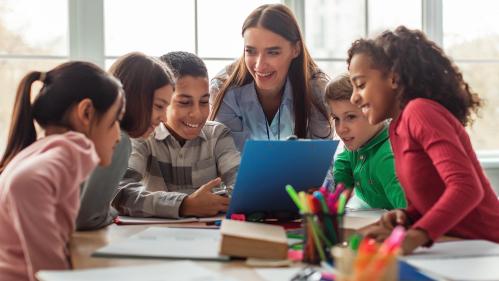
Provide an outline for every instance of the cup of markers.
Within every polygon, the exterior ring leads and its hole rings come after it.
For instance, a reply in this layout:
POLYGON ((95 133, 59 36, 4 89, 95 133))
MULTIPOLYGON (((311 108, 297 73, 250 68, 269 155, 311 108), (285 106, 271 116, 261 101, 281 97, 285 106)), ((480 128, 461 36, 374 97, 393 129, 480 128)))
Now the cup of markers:
POLYGON ((335 261, 336 277, 335 281, 394 281, 398 280, 398 265, 397 258, 400 254, 400 250, 401 244, 405 236, 405 230, 401 225, 394 229, 389 237, 381 244, 377 243, 374 239, 367 238, 361 239, 359 235, 355 235, 351 236, 347 246, 343 245, 333 247, 331 252, 335 261))
POLYGON ((291 185, 286 185, 286 190, 293 201, 299 210, 302 217, 302 221, 304 233, 303 256, 303 262, 314 264, 318 264, 321 262, 331 262, 332 259, 330 250, 333 246, 343 242, 343 223, 345 211, 345 206, 351 194, 352 189, 345 189, 344 184, 338 184, 334 192, 330 192, 328 187, 329 181, 327 181, 319 190, 312 193, 301 192, 297 193, 291 185))

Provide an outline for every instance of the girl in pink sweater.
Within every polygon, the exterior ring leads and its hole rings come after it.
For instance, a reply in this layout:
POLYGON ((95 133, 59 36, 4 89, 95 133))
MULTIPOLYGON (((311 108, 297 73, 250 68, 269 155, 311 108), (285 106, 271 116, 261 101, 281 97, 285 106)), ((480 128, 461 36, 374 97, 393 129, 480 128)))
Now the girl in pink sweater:
POLYGON ((359 106, 371 124, 376 124, 386 119, 393 119, 389 129, 389 134, 395 161, 396 173, 407 197, 408 207, 404 209, 394 210, 384 215, 378 224, 367 230, 368 234, 382 240, 388 235, 395 225, 401 224, 409 227, 403 246, 404 253, 410 253, 419 246, 428 246, 440 236, 447 235, 470 239, 485 239, 499 243, 499 202, 495 193, 481 168, 464 127, 470 123, 470 115, 478 110, 481 104, 480 98, 470 88, 464 80, 460 71, 434 42, 429 41, 422 32, 410 30, 402 26, 393 32, 387 31, 372 40, 361 39, 354 42, 348 53, 348 62, 351 79, 354 89, 351 102, 359 106))
POLYGON ((94 168, 97 164, 106 165, 110 163, 114 146, 119 140, 119 121, 123 112, 124 101, 120 83, 95 65, 83 62, 72 62, 63 64, 48 72, 31 72, 24 77, 20 84, 17 92, 7 146, 0 164, 0 280, 35 280, 36 271, 43 269, 70 269, 70 263, 67 245, 74 227, 75 218, 79 207, 79 185, 94 168), (31 103, 31 85, 38 80, 44 84, 32 105, 31 103), (45 130, 45 136, 37 140, 37 135, 34 125, 34 120, 45 130))

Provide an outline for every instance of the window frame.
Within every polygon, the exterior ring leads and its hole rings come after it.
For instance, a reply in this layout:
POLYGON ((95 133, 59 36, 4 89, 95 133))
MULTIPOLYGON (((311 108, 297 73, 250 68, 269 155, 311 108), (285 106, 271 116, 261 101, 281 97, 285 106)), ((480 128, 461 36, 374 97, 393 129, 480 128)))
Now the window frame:
MULTIPOLYGON (((105 56, 105 49, 104 24, 104 0, 68 0, 69 15, 69 56, 33 55, 5 55, 0 54, 0 59, 41 59, 39 60, 51 59, 85 60, 90 61, 104 68, 106 60, 117 58, 114 56, 105 56)), ((422 16, 422 29, 428 36, 431 39, 441 46, 443 42, 443 0, 421 0, 422 16)), ((305 22, 305 12, 306 4, 305 0, 282 0, 282 2, 291 8, 294 12, 296 16, 304 34, 306 29, 305 22)), ((499 167, 499 150, 480 150, 478 153, 481 161, 489 167, 499 167)), ((195 51, 197 55, 199 48, 198 35, 199 26, 198 19, 198 0, 190 0, 194 1, 195 41, 195 51)), ((366 36, 369 29, 369 7, 368 2, 374 0, 364 0, 365 10, 364 16, 365 24, 364 36, 366 36)), ((318 57, 314 59, 320 62, 344 62, 345 57, 318 57)), ((237 59, 233 57, 201 57, 201 59, 208 61, 219 61, 224 60, 229 62, 237 59)), ((497 60, 484 60, 483 63, 497 62, 497 60)), ((457 63, 466 62, 468 60, 456 60, 457 63)))

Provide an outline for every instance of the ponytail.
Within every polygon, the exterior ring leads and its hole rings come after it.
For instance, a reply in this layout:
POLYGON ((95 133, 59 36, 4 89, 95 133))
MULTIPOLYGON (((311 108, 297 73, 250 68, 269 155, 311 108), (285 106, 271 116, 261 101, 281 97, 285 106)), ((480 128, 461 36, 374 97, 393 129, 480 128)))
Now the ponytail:
POLYGON ((6 149, 0 163, 0 175, 14 157, 22 150, 37 140, 37 134, 35 128, 34 121, 43 128, 50 126, 59 126, 72 130, 71 125, 68 119, 68 111, 79 102, 86 98, 90 99, 98 117, 102 116, 114 103, 122 90, 121 83, 113 77, 94 64, 86 62, 73 61, 62 64, 46 73, 42 72, 31 72, 24 77, 20 83, 17 92, 6 149), (31 103, 31 85, 39 79, 44 84, 33 103, 31 103))
POLYGON ((45 73, 35 71, 29 73, 23 78, 18 87, 13 110, 11 124, 9 130, 7 145, 4 154, 0 163, 0 174, 1 174, 9 162, 23 149, 36 141, 37 135, 34 124, 33 113, 31 101, 31 89, 33 82, 45 79, 45 73))

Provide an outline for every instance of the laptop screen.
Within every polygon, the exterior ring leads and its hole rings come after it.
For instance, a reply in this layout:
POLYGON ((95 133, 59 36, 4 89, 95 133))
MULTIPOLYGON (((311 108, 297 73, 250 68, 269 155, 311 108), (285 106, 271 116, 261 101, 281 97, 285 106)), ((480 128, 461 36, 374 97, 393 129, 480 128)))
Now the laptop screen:
POLYGON ((285 190, 285 185, 290 184, 298 191, 307 190, 311 188, 317 188, 321 186, 333 161, 333 156, 338 145, 338 140, 290 140, 286 141, 272 140, 248 140, 245 144, 237 177, 227 215, 228 219, 233 214, 243 214, 247 216, 256 213, 264 213, 266 217, 280 217, 284 214, 291 217, 298 215, 298 210, 285 190))

